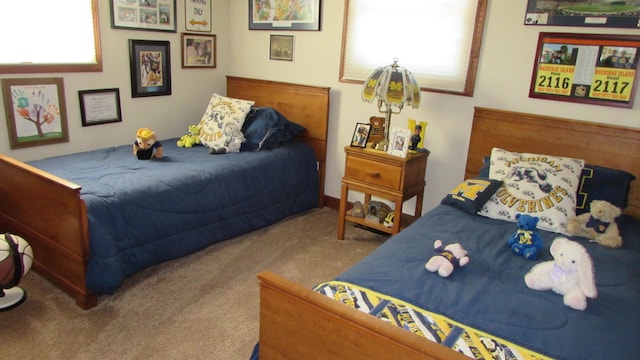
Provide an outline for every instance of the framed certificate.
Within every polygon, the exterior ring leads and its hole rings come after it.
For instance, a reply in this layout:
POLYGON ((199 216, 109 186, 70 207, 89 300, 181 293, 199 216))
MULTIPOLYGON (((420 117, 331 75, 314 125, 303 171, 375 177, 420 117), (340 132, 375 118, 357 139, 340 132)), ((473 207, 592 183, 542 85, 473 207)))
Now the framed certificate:
POLYGON ((640 54, 640 36, 632 35, 609 35, 554 33, 540 33, 533 70, 529 96, 535 98, 583 103, 626 108, 632 108, 636 89, 637 65, 640 54))
POLYGON ((85 90, 78 91, 79 96, 82 124, 84 126, 88 126, 122 121, 119 92, 117 87, 112 89, 107 89, 85 90))

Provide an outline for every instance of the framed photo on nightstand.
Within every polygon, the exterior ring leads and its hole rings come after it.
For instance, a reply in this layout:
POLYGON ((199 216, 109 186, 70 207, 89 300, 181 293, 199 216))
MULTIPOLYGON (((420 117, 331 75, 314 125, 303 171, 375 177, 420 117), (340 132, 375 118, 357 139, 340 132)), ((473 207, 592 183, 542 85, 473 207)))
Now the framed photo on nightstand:
POLYGON ((411 136, 411 130, 403 128, 393 128, 390 133, 389 144, 387 152, 388 154, 405 158, 407 154, 411 136))
POLYGON ((365 123, 357 123, 355 127, 354 132, 352 137, 351 146, 356 147, 365 148, 367 144, 367 140, 368 140, 371 127, 371 124, 365 123))

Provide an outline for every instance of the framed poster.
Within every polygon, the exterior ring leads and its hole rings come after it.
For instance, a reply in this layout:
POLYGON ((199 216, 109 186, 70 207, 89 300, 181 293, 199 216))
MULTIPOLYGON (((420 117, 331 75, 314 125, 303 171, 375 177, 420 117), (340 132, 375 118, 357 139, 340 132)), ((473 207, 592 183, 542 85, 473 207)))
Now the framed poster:
POLYGON ((181 34, 182 68, 216 68, 216 35, 193 34, 183 33, 181 34))
POLYGON ((211 28, 212 17, 211 13, 212 3, 213 0, 185 0, 185 31, 202 32, 211 32, 212 26, 211 28))
POLYGON ((635 3, 631 1, 575 1, 543 0, 528 0, 524 23, 526 25, 580 26, 589 27, 640 28, 640 3, 635 3))
POLYGON ((294 47, 294 37, 291 35, 270 35, 270 59, 275 60, 280 60, 293 61, 294 47))
POLYGON ((371 128, 371 124, 367 123, 357 123, 355 127, 354 132, 352 137, 351 146, 355 147, 366 148, 368 137, 369 139, 369 133, 371 128))
POLYGON ((78 91, 80 104, 82 126, 88 126, 109 123, 118 122, 122 121, 119 92, 117 87, 112 89, 83 90, 78 91))
POLYGON ((129 39, 130 64, 131 82, 132 97, 143 97, 148 96, 171 95, 170 41, 137 40, 129 39))
POLYGON ((637 65, 640 53, 640 36, 632 35, 610 35, 553 33, 540 33, 538 41, 530 88, 529 97, 618 107, 632 108, 636 89, 637 65))
POLYGON ((321 0, 249 0, 249 30, 303 30, 320 31, 320 18, 321 0))
POLYGON ((65 100, 63 78, 27 78, 21 79, 1 79, 9 138, 10 148, 15 149, 66 142, 69 141, 65 100))
POLYGON ((177 32, 176 19, 176 0, 110 0, 111 20, 111 27, 115 29, 143 30, 158 31, 177 32))

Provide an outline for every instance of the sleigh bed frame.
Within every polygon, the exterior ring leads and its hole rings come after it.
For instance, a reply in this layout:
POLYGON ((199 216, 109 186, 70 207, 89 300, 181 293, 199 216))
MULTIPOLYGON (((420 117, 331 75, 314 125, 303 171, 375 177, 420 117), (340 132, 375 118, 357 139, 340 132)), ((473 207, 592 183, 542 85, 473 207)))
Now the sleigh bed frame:
MULTIPOLYGON (((260 286, 260 359, 325 359, 329 358, 394 359, 466 359, 463 355, 441 345, 427 340, 335 301, 273 273, 265 271, 258 275, 260 286)), ((587 163, 625 170, 640 177, 640 130, 531 114, 476 107, 466 165, 465 178, 477 176, 484 157, 488 155, 493 147, 501 147, 513 151, 575 157, 584 159, 587 163)), ((637 179, 632 184, 626 213, 635 217, 640 217, 640 183, 637 179)))
MULTIPOLYGON (((97 305, 97 297, 88 290, 85 284, 90 242, 85 202, 80 197, 81 186, 38 169, 0 153, 0 173, 2 177, 0 184, 0 230, 18 234, 27 239, 36 254, 33 265, 35 271, 72 296, 79 307, 87 309, 97 305)), ((305 127, 307 131, 296 136, 313 148, 318 163, 319 181, 318 207, 324 207, 324 183, 326 156, 329 103, 329 88, 228 76, 227 81, 227 96, 254 101, 256 106, 267 106, 275 108, 289 119, 305 127)))

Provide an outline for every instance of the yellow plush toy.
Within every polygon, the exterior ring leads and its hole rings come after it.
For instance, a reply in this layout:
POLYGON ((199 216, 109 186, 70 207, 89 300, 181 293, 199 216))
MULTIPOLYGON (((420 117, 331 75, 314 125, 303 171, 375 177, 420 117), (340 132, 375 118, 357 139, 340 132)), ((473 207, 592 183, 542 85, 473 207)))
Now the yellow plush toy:
POLYGON ((177 146, 180 147, 190 148, 195 145, 200 144, 200 140, 199 135, 201 128, 199 125, 189 125, 187 133, 182 136, 177 142, 177 146))
POLYGON ((155 132, 153 130, 146 128, 139 128, 136 134, 136 140, 133 145, 133 154, 140 160, 147 160, 153 158, 151 157, 162 158, 163 156, 163 152, 162 145, 156 138, 155 132))

